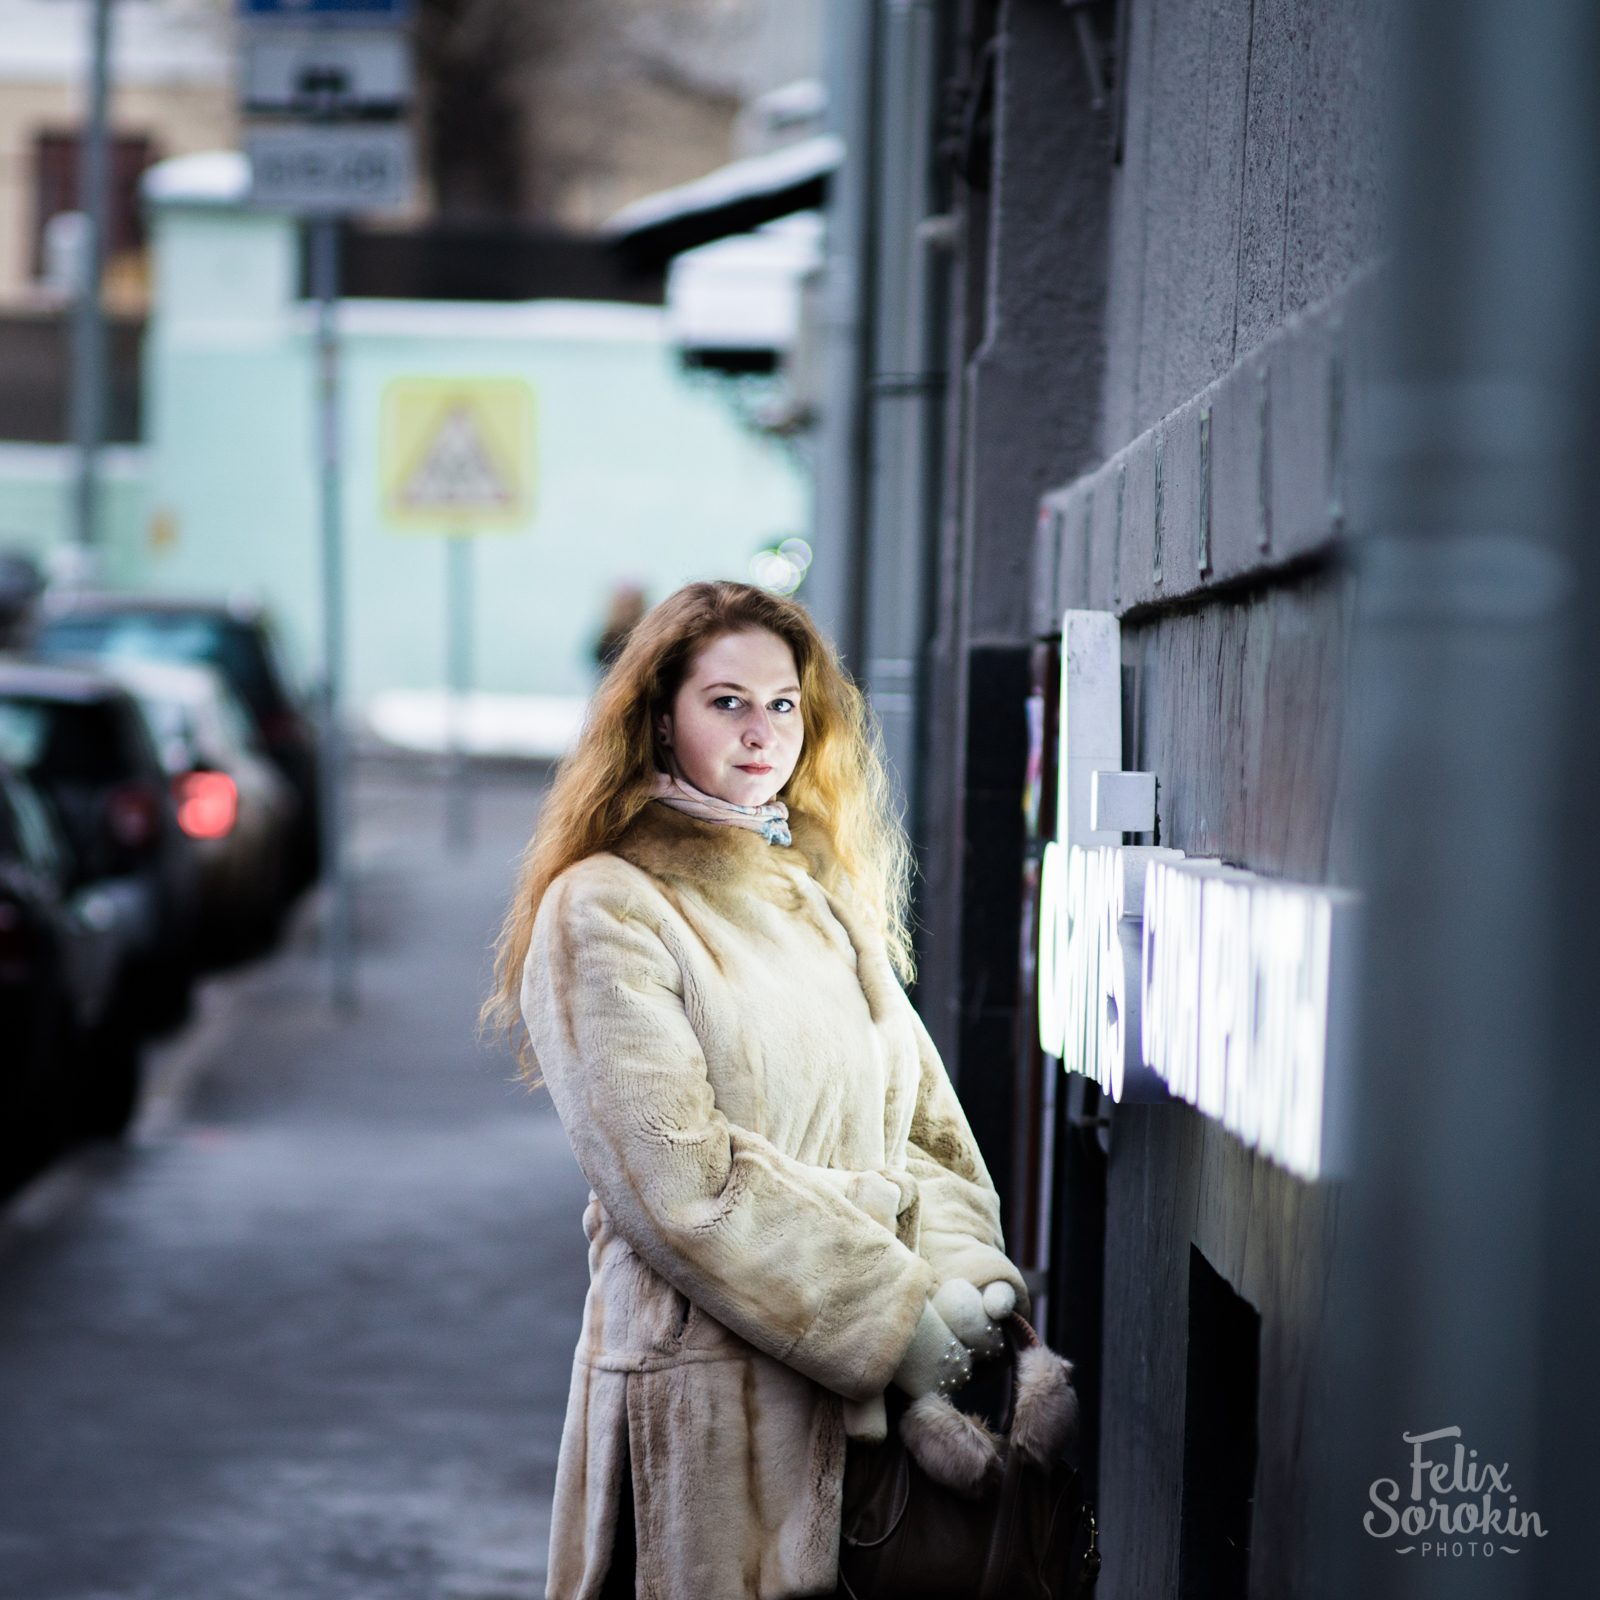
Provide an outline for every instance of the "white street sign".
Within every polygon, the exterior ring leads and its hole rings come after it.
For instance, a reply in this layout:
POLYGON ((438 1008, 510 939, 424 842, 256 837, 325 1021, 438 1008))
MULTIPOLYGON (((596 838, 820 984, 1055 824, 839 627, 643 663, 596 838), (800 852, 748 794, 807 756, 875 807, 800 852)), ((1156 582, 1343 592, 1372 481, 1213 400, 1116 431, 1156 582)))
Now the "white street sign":
POLYGON ((327 214, 356 213, 393 209, 405 203, 410 195, 412 167, 412 135, 408 127, 393 125, 313 125, 261 128, 249 132, 247 146, 253 173, 251 200, 258 207, 327 214))
POLYGON ((248 113, 317 113, 398 110, 410 103, 412 89, 410 42, 402 33, 321 29, 303 32, 275 30, 257 32, 245 39, 242 84, 243 109, 248 113))

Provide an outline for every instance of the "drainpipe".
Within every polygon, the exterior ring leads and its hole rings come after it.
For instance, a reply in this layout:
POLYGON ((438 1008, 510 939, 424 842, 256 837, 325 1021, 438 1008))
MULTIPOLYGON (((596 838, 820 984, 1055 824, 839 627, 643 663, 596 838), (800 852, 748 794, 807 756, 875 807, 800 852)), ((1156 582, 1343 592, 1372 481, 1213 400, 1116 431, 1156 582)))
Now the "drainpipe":
POLYGON ((821 434, 816 477, 814 558, 803 595, 820 625, 835 640, 849 669, 858 674, 862 671, 865 590, 864 553, 871 420, 866 398, 873 333, 872 312, 875 278, 873 208, 876 179, 877 6, 860 0, 832 0, 829 10, 827 73, 830 129, 844 140, 845 158, 832 182, 826 224, 821 320, 822 356, 821 434))

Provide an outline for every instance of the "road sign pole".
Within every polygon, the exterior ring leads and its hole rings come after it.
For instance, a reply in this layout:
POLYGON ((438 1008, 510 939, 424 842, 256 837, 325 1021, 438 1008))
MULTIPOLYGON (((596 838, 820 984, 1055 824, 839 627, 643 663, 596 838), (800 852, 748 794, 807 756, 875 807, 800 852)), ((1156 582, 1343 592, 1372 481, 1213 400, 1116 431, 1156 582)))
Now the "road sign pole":
POLYGON ((95 0, 92 12, 91 65, 87 112, 79 149, 79 211, 88 218, 73 317, 71 420, 76 451, 72 531, 80 552, 88 552, 95 542, 98 456, 104 431, 106 371, 102 276, 107 251, 108 195, 108 111, 110 0, 95 0))
POLYGON ((321 215, 310 222, 311 287, 317 306, 318 433, 324 644, 321 796, 323 869, 327 892, 325 938, 332 1005, 343 1013, 355 1009, 351 890, 346 839, 346 758, 343 719, 344 623, 344 584, 341 521, 341 444, 339 422, 339 352, 337 324, 339 285, 339 219, 321 215))
POLYGON ((472 684, 472 618, 473 538, 467 534, 455 534, 445 539, 447 570, 446 596, 447 698, 447 793, 446 844, 453 851, 464 852, 470 849, 472 828, 471 803, 465 733, 468 695, 472 684))
POLYGON ((348 853, 348 775, 344 719, 345 605, 341 515, 342 468, 337 317, 341 218, 401 206, 411 189, 412 139, 404 119, 412 98, 411 46, 403 31, 413 19, 416 0, 234 0, 243 27, 240 111, 250 120, 262 115, 274 121, 249 123, 246 140, 253 205, 307 218, 311 293, 316 305, 317 432, 323 619, 320 806, 325 914, 324 931, 332 1004, 340 1012, 353 1012, 356 1002, 352 885, 348 853))

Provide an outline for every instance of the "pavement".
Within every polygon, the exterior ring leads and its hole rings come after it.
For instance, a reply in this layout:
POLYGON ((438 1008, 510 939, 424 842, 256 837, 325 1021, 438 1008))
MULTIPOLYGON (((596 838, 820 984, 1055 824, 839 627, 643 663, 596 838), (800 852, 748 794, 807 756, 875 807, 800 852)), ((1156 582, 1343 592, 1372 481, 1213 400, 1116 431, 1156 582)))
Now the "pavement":
POLYGON ((517 1082, 509 1055, 476 1039, 476 1008, 488 985, 489 947, 538 803, 537 769, 479 773, 471 852, 444 853, 442 791, 425 765, 366 767, 354 793, 360 1007, 349 1020, 331 1013, 310 906, 278 955, 206 984, 196 1022, 153 1055, 134 1139, 123 1148, 90 1150, 37 1179, 0 1218, 0 1598, 15 1600, 525 1600, 542 1596, 554 1465, 587 1274, 581 1214, 587 1191, 547 1098, 517 1082))

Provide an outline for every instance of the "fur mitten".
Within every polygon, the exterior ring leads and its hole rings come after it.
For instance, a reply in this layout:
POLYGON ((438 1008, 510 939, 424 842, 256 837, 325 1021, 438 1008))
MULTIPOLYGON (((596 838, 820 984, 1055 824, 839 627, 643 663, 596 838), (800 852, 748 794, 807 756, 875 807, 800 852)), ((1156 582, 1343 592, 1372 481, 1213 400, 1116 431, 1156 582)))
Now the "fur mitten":
POLYGON ((1041 1344, 1018 1353, 1010 1439, 1000 1439, 980 1420, 960 1411, 941 1393, 929 1393, 916 1400, 905 1412, 900 1425, 902 1438, 916 1463, 934 1480, 965 1497, 979 1498, 991 1475, 999 1469, 1004 1449, 1016 1449, 1034 1466, 1048 1473, 1065 1454, 1076 1436, 1079 1410, 1070 1364, 1041 1344))
POLYGON ((1009 1443, 1039 1468, 1048 1472, 1063 1455, 1076 1437, 1079 1414, 1078 1398, 1071 1382, 1073 1371, 1071 1364, 1041 1344, 1019 1352, 1015 1378, 1016 1389, 1009 1443))
POLYGON ((925 1305, 906 1349, 892 1377, 893 1383, 914 1400, 932 1391, 948 1393, 964 1385, 971 1376, 973 1358, 930 1303, 925 1305))

